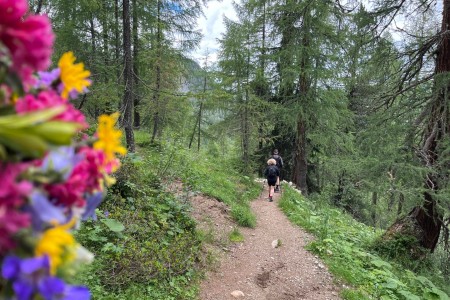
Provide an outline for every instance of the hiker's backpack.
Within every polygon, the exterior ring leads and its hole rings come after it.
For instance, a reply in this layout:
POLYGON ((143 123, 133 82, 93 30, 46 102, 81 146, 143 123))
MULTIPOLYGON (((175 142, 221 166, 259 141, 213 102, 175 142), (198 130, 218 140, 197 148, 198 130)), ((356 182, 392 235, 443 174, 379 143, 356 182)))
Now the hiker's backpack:
POLYGON ((272 156, 273 160, 274 158, 276 162, 276 166, 279 168, 282 168, 283 164, 282 163, 281 157, 279 155, 275 154, 272 156))
POLYGON ((268 177, 272 178, 277 177, 277 168, 274 166, 269 166, 268 169, 268 177))

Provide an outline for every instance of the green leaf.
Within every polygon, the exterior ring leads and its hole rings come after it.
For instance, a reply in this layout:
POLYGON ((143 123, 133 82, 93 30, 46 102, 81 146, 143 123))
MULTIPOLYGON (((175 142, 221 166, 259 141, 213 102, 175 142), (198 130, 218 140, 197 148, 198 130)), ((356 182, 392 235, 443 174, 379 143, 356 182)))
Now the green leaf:
POLYGON ((433 283, 427 278, 423 276, 418 276, 417 275, 416 280, 419 282, 424 286, 430 287, 434 288, 435 287, 433 283))
POLYGON ((398 293, 403 296, 404 296, 406 300, 421 300, 421 298, 420 297, 416 295, 411 293, 411 292, 404 290, 400 290, 398 293))
POLYGON ((116 232, 120 232, 124 230, 125 229, 124 225, 120 222, 114 219, 103 219, 101 220, 111 231, 116 232))
POLYGON ((371 263, 375 266, 379 268, 391 270, 389 269, 392 269, 392 265, 391 265, 388 263, 384 261, 379 259, 374 259, 376 260, 372 260, 371 263))
POLYGON ((31 127, 29 130, 29 132, 33 133, 43 138, 47 141, 56 145, 66 145, 70 144, 72 138, 75 133, 80 129, 80 125, 77 123, 73 123, 54 121, 50 121, 31 127))
POLYGON ((27 157, 41 157, 45 152, 48 148, 48 144, 41 138, 37 136, 26 133, 21 129, 9 129, 0 127, 0 144, 5 146, 26 156, 27 157))
POLYGON ((431 291, 433 294, 438 295, 440 300, 448 300, 449 298, 447 294, 441 290, 437 288, 432 288, 431 291))
POLYGON ((384 283, 381 285, 385 287, 385 288, 393 290, 397 289, 398 285, 397 281, 392 279, 393 278, 388 278, 385 283, 384 283))
POLYGON ((43 110, 29 113, 21 115, 12 115, 4 116, 0 117, 0 127, 13 128, 20 128, 35 125, 46 121, 56 116, 65 110, 65 107, 61 106, 43 110))
POLYGON ((428 300, 440 300, 441 298, 439 294, 435 293, 435 292, 430 290, 426 290, 423 295, 423 299, 428 300))

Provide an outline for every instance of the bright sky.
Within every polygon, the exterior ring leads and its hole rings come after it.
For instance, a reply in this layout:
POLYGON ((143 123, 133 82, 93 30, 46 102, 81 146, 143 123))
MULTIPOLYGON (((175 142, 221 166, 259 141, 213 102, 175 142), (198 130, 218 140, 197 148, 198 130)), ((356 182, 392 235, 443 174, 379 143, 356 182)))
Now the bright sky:
POLYGON ((226 16, 227 18, 235 20, 237 17, 232 4, 234 0, 224 0, 220 1, 213 0, 215 1, 209 1, 208 6, 204 8, 205 17, 201 17, 198 21, 198 28, 203 32, 203 37, 198 50, 192 53, 193 58, 203 66, 205 57, 208 53, 208 61, 217 61, 217 53, 219 46, 217 40, 224 33, 225 29, 223 22, 223 17, 226 16))

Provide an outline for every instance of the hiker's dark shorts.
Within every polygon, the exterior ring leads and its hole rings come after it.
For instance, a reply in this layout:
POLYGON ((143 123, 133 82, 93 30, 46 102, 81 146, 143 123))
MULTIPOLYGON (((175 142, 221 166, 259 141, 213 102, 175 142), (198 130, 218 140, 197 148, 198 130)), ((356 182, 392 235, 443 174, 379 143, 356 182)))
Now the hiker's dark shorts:
POLYGON ((275 186, 277 181, 275 177, 275 180, 269 179, 268 180, 268 185, 271 186, 275 186))

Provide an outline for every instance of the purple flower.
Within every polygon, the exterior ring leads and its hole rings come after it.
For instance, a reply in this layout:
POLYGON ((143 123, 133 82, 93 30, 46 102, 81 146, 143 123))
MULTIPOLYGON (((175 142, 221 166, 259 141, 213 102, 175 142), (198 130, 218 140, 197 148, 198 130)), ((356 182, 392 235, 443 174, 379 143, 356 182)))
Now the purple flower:
POLYGON ((8 256, 3 260, 2 271, 2 276, 6 279, 12 282, 12 287, 17 299, 18 300, 30 300, 40 279, 45 276, 49 276, 49 269, 50 263, 48 257, 44 256, 33 258, 21 259, 15 256, 8 256))
POLYGON ((60 224, 67 223, 67 218, 64 213, 63 208, 55 206, 54 204, 50 202, 46 195, 39 191, 34 191, 30 196, 30 200, 29 204, 31 209, 32 221, 33 227, 35 230, 39 230, 43 228, 44 223, 49 223, 55 221, 60 224))
POLYGON ((41 295, 46 300, 90 300, 90 294, 89 290, 85 287, 81 286, 74 286, 68 285, 62 280, 56 277, 47 277, 40 281, 38 289, 41 295))
POLYGON ((35 272, 41 270, 41 269, 45 271, 45 274, 49 274, 49 268, 50 264, 47 256, 36 257, 34 258, 21 259, 16 256, 8 256, 3 260, 2 271, 2 276, 6 279, 11 280, 15 280, 31 275, 35 272))
POLYGON ((85 210, 84 214, 83 212, 82 220, 88 220, 91 216, 93 220, 97 220, 97 217, 95 213, 95 210, 101 202, 103 198, 103 193, 101 192, 96 192, 96 193, 89 195, 86 199, 87 204, 85 210))
POLYGON ((2 268, 2 276, 6 279, 16 279, 18 275, 20 272, 20 264, 21 262, 19 258, 15 256, 9 256, 4 259, 4 260, 2 268))
POLYGON ((57 68, 47 72, 38 72, 38 76, 39 78, 36 84, 35 85, 36 88, 50 88, 53 83, 60 78, 60 70, 61 69, 57 68))
POLYGON ((80 286, 73 286, 65 284, 65 282, 57 277, 49 276, 49 271, 50 265, 48 256, 44 256, 32 258, 21 259, 15 256, 9 256, 4 259, 2 269, 2 276, 12 283, 12 287, 17 300, 30 300, 35 298, 34 295, 39 295, 45 300, 90 300, 90 292, 86 287, 80 286))
POLYGON ((72 147, 60 147, 56 149, 51 151, 50 151, 43 161, 41 168, 45 171, 54 170, 54 171, 62 173, 64 180, 67 180, 71 173, 75 165, 83 159, 83 155, 77 154, 75 153, 75 149, 72 147))
MULTIPOLYGON (((74 89, 69 92, 69 99, 73 100, 77 99, 80 94, 76 89, 74 89)), ((85 87, 82 92, 82 94, 85 94, 89 92, 89 89, 85 87)), ((92 81, 88 80, 86 81, 90 82, 92 81)))

